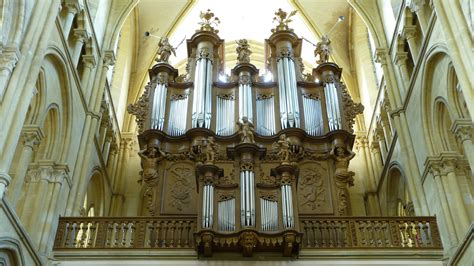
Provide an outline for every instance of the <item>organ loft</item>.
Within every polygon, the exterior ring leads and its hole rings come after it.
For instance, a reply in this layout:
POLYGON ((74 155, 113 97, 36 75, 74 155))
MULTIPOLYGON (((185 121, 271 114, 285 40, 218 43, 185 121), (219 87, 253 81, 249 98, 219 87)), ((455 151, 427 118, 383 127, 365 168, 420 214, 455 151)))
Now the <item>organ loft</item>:
MULTIPOLYGON (((301 56, 302 39, 290 27, 291 18, 296 12, 287 13, 279 9, 275 14, 276 26, 265 41, 265 65, 273 75, 272 80, 265 80, 251 61, 251 48, 245 39, 238 40, 236 52, 237 62, 225 82, 218 78, 224 68, 224 40, 220 39, 217 28, 220 21, 210 10, 201 13, 200 27, 187 41, 187 73, 181 74, 168 63, 168 59, 175 51, 165 38, 161 39, 155 65, 149 71, 150 81, 138 101, 127 108, 135 116, 139 129, 139 140, 142 171, 140 175, 141 193, 147 209, 143 216, 195 218, 196 224, 183 224, 179 234, 188 234, 194 241, 194 247, 200 256, 214 256, 220 252, 238 252, 250 257, 256 252, 277 252, 285 256, 297 255, 304 241, 337 246, 347 245, 347 235, 356 230, 348 223, 338 223, 337 217, 351 216, 351 200, 347 189, 354 185, 353 173, 347 169, 354 154, 352 150, 354 142, 353 127, 355 116, 363 112, 363 105, 353 102, 341 78, 341 68, 330 60, 330 41, 326 36, 317 46, 315 52, 319 66, 305 74, 301 56), (311 225, 322 219, 334 230, 323 232, 324 225, 316 230, 311 225)), ((161 226, 148 236, 151 247, 159 241, 161 226)))

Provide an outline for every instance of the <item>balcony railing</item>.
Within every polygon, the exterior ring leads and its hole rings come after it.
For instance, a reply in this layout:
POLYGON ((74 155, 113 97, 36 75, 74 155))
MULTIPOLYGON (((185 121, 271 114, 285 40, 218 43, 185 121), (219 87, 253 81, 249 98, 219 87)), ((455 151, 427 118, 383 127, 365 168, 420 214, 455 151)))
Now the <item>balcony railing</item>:
MULTIPOLYGON (((299 216, 300 232, 304 236, 299 246, 303 249, 408 249, 416 250, 423 249, 442 249, 438 228, 435 217, 332 217, 310 216, 299 216)), ((89 249, 195 249, 194 234, 196 230, 196 217, 189 217, 177 216, 174 217, 61 217, 59 223, 54 246, 54 250, 89 249)))
POLYGON ((303 239, 302 248, 308 249, 329 248, 333 249, 344 248, 344 249, 351 248, 391 248, 414 249, 442 249, 442 246, 435 217, 329 217, 307 216, 300 216, 300 228, 303 233, 303 239))
POLYGON ((181 217, 168 217, 164 218, 150 217, 61 217, 59 221, 58 228, 54 245, 54 250, 67 249, 107 249, 111 248, 116 249, 122 248, 131 249, 137 248, 138 249, 147 248, 158 249, 177 248, 194 249, 193 234, 196 230, 196 217, 181 217))

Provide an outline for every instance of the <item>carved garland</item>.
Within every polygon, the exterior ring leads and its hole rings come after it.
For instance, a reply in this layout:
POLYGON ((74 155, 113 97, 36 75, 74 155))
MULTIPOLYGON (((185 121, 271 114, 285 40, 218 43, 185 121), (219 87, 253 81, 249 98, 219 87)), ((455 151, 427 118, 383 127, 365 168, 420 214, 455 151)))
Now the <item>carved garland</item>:
POLYGON ((351 133, 354 133, 353 125, 354 125, 356 116, 363 113, 364 107, 361 103, 355 103, 352 99, 349 93, 345 84, 341 84, 342 94, 342 98, 344 114, 345 120, 343 128, 344 128, 351 133))

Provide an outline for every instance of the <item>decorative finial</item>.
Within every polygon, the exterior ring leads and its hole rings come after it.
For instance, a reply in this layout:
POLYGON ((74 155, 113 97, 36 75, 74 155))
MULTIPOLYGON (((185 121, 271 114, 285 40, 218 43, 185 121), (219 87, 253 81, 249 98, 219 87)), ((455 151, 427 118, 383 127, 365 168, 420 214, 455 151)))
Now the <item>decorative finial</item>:
POLYGON ((250 56, 252 53, 253 52, 249 49, 249 45, 247 40, 245 39, 241 39, 237 41, 236 40, 237 46, 236 51, 238 55, 237 58, 238 63, 250 63, 250 56))
POLYGON ((291 18, 292 17, 297 13, 297 10, 292 11, 289 15, 284 11, 283 11, 280 7, 276 13, 275 11, 275 16, 273 19, 274 22, 275 20, 278 24, 279 23, 276 28, 271 30, 274 34, 274 32, 282 31, 286 30, 293 31, 293 29, 290 29, 288 26, 289 23, 293 21, 291 18))
POLYGON ((171 53, 175 56, 176 56, 175 49, 169 42, 167 37, 162 37, 158 45, 159 49, 158 47, 157 57, 155 59, 156 62, 163 62, 168 63, 169 58, 171 54, 171 53))
POLYGON ((202 26, 201 27, 198 31, 209 31, 217 34, 220 31, 213 27, 213 25, 216 26, 221 23, 218 17, 215 17, 214 12, 213 14, 209 8, 206 12, 201 11, 200 16, 200 17, 202 21, 198 24, 202 26))

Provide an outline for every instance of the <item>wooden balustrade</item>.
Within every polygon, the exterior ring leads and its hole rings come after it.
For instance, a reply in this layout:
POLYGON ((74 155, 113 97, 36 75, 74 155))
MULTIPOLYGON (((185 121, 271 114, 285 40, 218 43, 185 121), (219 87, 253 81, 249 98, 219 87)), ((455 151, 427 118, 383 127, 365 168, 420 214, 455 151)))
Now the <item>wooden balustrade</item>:
POLYGON ((163 249, 170 248, 177 248, 194 249, 193 234, 196 230, 196 217, 181 217, 168 217, 164 218, 150 217, 61 217, 59 220, 58 228, 54 245, 54 250, 65 249, 83 249, 126 248, 152 248, 150 249, 159 248, 163 249))
POLYGON ((329 217, 307 216, 299 216, 300 226, 303 233, 303 239, 302 248, 308 248, 312 249, 323 248, 402 248, 425 249, 442 249, 442 246, 435 217, 329 217))
MULTIPOLYGON (((119 248, 138 249, 195 249, 194 234, 196 230, 196 217, 178 216, 180 217, 60 217, 54 246, 54 250, 71 249, 115 249, 119 248)), ((382 249, 387 248, 410 249, 442 249, 438 228, 435 217, 327 217, 303 215, 299 217, 301 231, 303 238, 300 247, 304 249, 348 249, 357 248, 382 249)))

